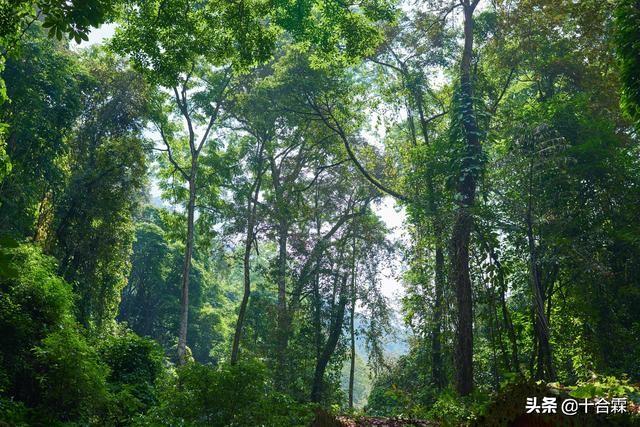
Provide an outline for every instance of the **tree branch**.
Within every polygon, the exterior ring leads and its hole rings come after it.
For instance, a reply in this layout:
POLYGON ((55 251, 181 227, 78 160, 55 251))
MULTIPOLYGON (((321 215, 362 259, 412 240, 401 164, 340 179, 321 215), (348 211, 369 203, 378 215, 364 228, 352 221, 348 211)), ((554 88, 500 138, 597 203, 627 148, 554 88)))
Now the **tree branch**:
POLYGON ((155 150, 167 152, 170 163, 173 165, 175 169, 179 171, 185 180, 190 180, 190 175, 185 172, 183 168, 179 165, 175 159, 174 159, 172 151, 171 146, 167 138, 161 125, 156 125, 162 138, 163 142, 167 148, 166 150, 159 149, 154 147, 155 150))
POLYGON ((489 111, 493 115, 495 114, 499 105, 510 85, 512 80, 515 73, 515 68, 511 68, 509 75, 506 80, 501 92, 489 111))
POLYGON ((367 180, 377 188, 383 192, 392 196, 399 200, 406 202, 410 200, 408 197, 396 191, 391 189, 384 185, 371 175, 357 159, 351 147, 347 137, 343 129, 330 111, 329 114, 335 124, 333 126, 327 118, 309 96, 307 94, 307 99, 313 109, 315 110, 327 127, 334 131, 342 140, 348 155, 356 167, 367 180))
POLYGON ((204 134, 201 139, 196 150, 196 153, 199 153, 204 145, 207 139, 211 129, 218 117, 222 102, 223 95, 230 82, 231 78, 227 77, 223 85, 218 94, 216 104, 214 111, 211 115, 210 119, 204 134))

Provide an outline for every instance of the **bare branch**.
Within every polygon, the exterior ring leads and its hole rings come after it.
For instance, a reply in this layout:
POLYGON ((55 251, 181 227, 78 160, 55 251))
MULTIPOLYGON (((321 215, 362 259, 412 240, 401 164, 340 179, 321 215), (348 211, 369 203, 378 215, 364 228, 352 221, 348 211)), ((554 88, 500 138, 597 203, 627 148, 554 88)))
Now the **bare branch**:
POLYGON ((501 92, 489 111, 493 115, 495 114, 500 103, 509 87, 513 79, 513 77, 515 73, 515 68, 511 68, 510 72, 501 91, 501 92))
POLYGON ((207 139, 211 129, 218 117, 222 102, 223 95, 231 80, 227 70, 227 77, 223 85, 218 94, 216 104, 214 111, 211 116, 208 124, 204 134, 201 139, 196 150, 196 154, 200 152, 203 146, 207 139))
POLYGON ((373 58, 370 59, 370 60, 375 63, 382 66, 393 69, 394 70, 400 73, 402 73, 402 70, 398 67, 392 64, 373 58))
POLYGON ((348 155, 356 167, 366 179, 381 191, 405 202, 409 201, 408 197, 396 191, 391 189, 384 185, 371 175, 357 159, 351 147, 345 132, 329 110, 328 113, 332 120, 333 125, 313 100, 307 95, 308 102, 321 118, 325 125, 336 133, 342 140, 348 155))
POLYGON ((162 126, 157 124, 156 125, 162 138, 163 142, 167 148, 164 150, 155 148, 156 150, 161 151, 165 151, 168 153, 168 157, 170 162, 174 167, 174 168, 180 172, 184 179, 190 180, 190 175, 186 173, 184 169, 180 166, 174 158, 171 146, 166 135, 162 126))

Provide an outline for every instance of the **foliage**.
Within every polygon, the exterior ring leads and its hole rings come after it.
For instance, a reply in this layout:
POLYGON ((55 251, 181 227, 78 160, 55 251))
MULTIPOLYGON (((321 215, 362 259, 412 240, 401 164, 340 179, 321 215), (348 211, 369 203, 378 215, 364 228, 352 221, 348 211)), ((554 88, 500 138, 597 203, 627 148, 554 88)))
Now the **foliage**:
POLYGON ((15 396, 19 399, 29 401, 37 387, 34 355, 31 350, 42 343, 49 334, 55 332, 62 326, 72 328, 71 315, 73 304, 73 296, 70 286, 62 279, 55 274, 55 260, 44 255, 35 246, 12 244, 5 240, 1 252, 1 293, 0 327, 5 345, 0 349, 3 375, 2 382, 3 393, 15 396))
POLYGON ((103 416, 105 407, 108 399, 108 394, 105 381, 109 369, 99 360, 95 347, 89 344, 79 332, 69 325, 62 330, 53 332, 43 339, 41 344, 34 349, 34 353, 36 361, 36 377, 40 387, 42 411, 54 419, 65 421, 79 420, 84 422, 103 416))
POLYGON ((636 386, 632 385, 627 378, 618 378, 611 376, 599 376, 594 374, 591 378, 585 381, 580 381, 574 386, 569 387, 569 394, 574 397, 579 398, 586 398, 603 397, 609 399, 615 397, 624 396, 638 404, 640 401, 640 389, 636 386))
POLYGON ((107 19, 115 2, 107 0, 76 1, 68 3, 49 0, 25 0, 9 1, 5 0, 0 3, 0 26, 2 30, 0 34, 0 47, 7 49, 5 43, 14 41, 15 37, 20 37, 20 31, 34 23, 38 18, 42 18, 43 26, 48 29, 50 36, 54 36, 60 41, 64 34, 78 43, 82 40, 88 40, 88 33, 92 27, 97 27, 107 19))
MULTIPOLYGON (((38 248, 30 245, 20 245, 13 248, 2 248, 2 259, 8 261, 2 270, 1 329, 7 346, 3 346, 1 358, 3 375, 2 388, 3 398, 10 397, 22 402, 33 411, 36 418, 67 421, 80 420, 88 421, 104 411, 108 398, 105 380, 109 370, 99 359, 94 347, 88 343, 75 323, 72 316, 73 298, 70 286, 55 274, 55 261, 49 257, 44 256, 38 248)), ((19 405, 13 408, 22 412, 19 405)))
MULTIPOLYGON (((122 291, 122 298, 119 309, 118 320, 126 323, 138 335, 152 338, 161 344, 167 354, 171 354, 175 345, 175 333, 179 323, 178 316, 180 293, 179 283, 182 265, 181 258, 181 245, 173 240, 171 234, 171 218, 165 210, 146 206, 141 217, 137 220, 135 240, 131 257, 131 271, 126 285, 122 291)), ((228 333, 224 328, 219 310, 228 304, 229 296, 223 290, 209 265, 195 261, 191 274, 190 316, 192 320, 189 327, 188 344, 195 359, 201 363, 215 363, 220 357, 218 350, 221 345, 225 344, 228 333)))
POLYGON ((162 404, 148 416, 140 419, 138 425, 174 424, 178 425, 243 426, 247 425, 300 426, 308 424, 310 416, 310 408, 293 402, 289 397, 276 393, 269 385, 264 365, 258 362, 250 361, 233 366, 225 365, 215 368, 195 363, 190 363, 177 369, 176 376, 162 391, 162 404))
MULTIPOLYGON (((9 126, 5 133, 6 153, 12 164, 11 173, 4 178, 2 194, 0 200, 0 217, 1 229, 16 236, 33 236, 37 225, 40 203, 48 192, 58 190, 62 185, 66 172, 64 156, 69 151, 66 142, 74 123, 81 111, 80 86, 78 77, 77 62, 59 46, 44 37, 39 27, 32 27, 29 33, 30 38, 19 45, 20 56, 8 58, 2 77, 8 85, 8 95, 11 100, 0 105, 0 120, 9 126)), ((42 209, 49 209, 45 201, 42 209)))
POLYGON ((638 41, 640 37, 640 4, 635 0, 622 0, 617 3, 615 14, 615 20, 617 50, 622 84, 622 107, 633 120, 635 120, 637 129, 640 122, 640 81, 637 70, 640 68, 640 45, 638 41))
MULTIPOLYGON (((640 185, 637 122, 637 1, 497 0, 490 2, 450 1, 216 0, 86 1, 0 0, 0 336, 0 420, 13 425, 306 425, 316 412, 345 410, 350 391, 359 405, 367 400, 360 423, 375 422, 366 415, 420 418, 447 425, 563 420, 521 413, 527 396, 628 397, 638 409, 640 370, 640 185), (90 27, 117 18, 116 36, 107 45, 72 51, 63 36, 85 41, 90 27), (396 308, 407 326, 407 352, 394 359, 384 344, 390 337, 396 308), (399 307, 388 299, 388 271, 397 259, 404 293, 399 307), (393 196, 407 233, 394 233, 379 216, 393 196), (353 390, 349 390, 351 361, 356 367, 353 390)), ((635 421, 624 417, 582 419, 578 424, 635 421)))
POLYGON ((109 417, 118 425, 126 424, 138 414, 142 414, 158 403, 158 394, 155 387, 160 384, 166 374, 164 353, 156 342, 149 339, 140 337, 129 331, 123 330, 116 335, 107 337, 101 341, 98 351, 101 360, 110 370, 107 381, 111 396, 109 417))
POLYGON ((126 281, 133 235, 133 215, 138 205, 145 180, 147 143, 142 135, 147 107, 148 90, 141 77, 112 55, 97 49, 88 53, 82 64, 89 71, 83 82, 83 111, 72 140, 68 144, 71 150, 68 159, 73 168, 66 181, 64 190, 58 195, 52 222, 53 233, 49 236, 53 253, 60 259, 60 273, 73 284, 81 302, 78 306, 78 318, 83 325, 101 327, 115 317, 119 294, 126 281))

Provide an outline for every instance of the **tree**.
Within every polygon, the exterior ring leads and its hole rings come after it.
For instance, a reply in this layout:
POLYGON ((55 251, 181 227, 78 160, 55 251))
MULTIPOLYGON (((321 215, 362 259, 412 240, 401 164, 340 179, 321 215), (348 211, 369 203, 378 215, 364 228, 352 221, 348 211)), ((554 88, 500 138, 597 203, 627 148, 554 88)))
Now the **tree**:
POLYGON ((145 181, 147 144, 142 135, 147 107, 147 88, 140 75, 130 69, 121 61, 107 53, 97 50, 89 53, 85 63, 90 75, 84 85, 83 113, 79 119, 78 126, 70 146, 69 158, 73 168, 62 194, 57 195, 48 245, 60 261, 59 270, 61 275, 70 282, 81 297, 78 313, 78 320, 86 326, 92 325, 100 328, 116 317, 121 289, 125 286, 133 237, 133 214, 138 206, 145 181))
POLYGON ((186 351, 189 304, 189 278, 194 247, 194 227, 200 155, 217 125, 223 102, 227 95, 227 88, 232 71, 258 60, 266 59, 273 41, 273 33, 264 27, 259 20, 261 8, 242 2, 236 5, 224 2, 186 3, 182 1, 131 4, 122 15, 123 25, 116 34, 113 45, 116 50, 131 55, 135 65, 145 74, 150 81, 172 92, 170 111, 183 120, 185 134, 176 133, 176 129, 161 111, 155 122, 171 164, 188 187, 188 196, 184 203, 187 217, 184 262, 182 278, 181 316, 178 347, 178 358, 184 364, 186 351), (179 147, 185 147, 179 154, 179 147), (232 48, 237 44, 239 49, 232 48))
POLYGON ((1 121, 8 124, 6 135, 6 152, 12 164, 11 171, 2 182, 0 197, 0 220, 2 230, 15 236, 37 236, 40 217, 46 217, 51 209, 53 195, 58 196, 64 186, 65 174, 64 157, 68 151, 66 141, 72 134, 73 127, 81 112, 82 101, 79 95, 82 77, 76 68, 78 63, 66 53, 63 47, 44 37, 37 26, 29 32, 30 40, 19 45, 20 57, 9 58, 2 76, 8 87, 8 92, 11 102, 0 105, 1 121))
POLYGON ((640 27, 640 3, 636 0, 624 0, 618 2, 615 13, 616 45, 622 83, 622 106, 624 110, 636 123, 636 129, 640 120, 640 82, 637 71, 640 66, 640 53, 637 41, 640 36, 638 28, 640 27))
MULTIPOLYGON (((184 216, 162 208, 146 206, 135 218, 136 231, 131 260, 131 268, 126 285, 123 290, 117 321, 126 323, 137 334, 151 338, 161 344, 166 353, 174 358, 177 341, 175 333, 180 323, 181 274, 183 265, 183 244, 179 226, 184 224, 184 216)), ((228 322, 229 291, 223 280, 235 280, 234 266, 220 265, 216 258, 208 259, 198 257, 194 260, 190 281, 190 294, 188 344, 190 351, 188 357, 200 363, 215 364, 224 358, 228 335, 225 327, 228 322)))
POLYGON ((260 197, 264 177, 268 168, 267 152, 270 148, 275 134, 275 123, 278 119, 278 114, 274 112, 273 97, 277 96, 263 74, 268 71, 268 67, 260 67, 250 74, 238 80, 234 88, 234 95, 229 104, 229 120, 236 125, 235 129, 248 133, 245 137, 237 138, 239 154, 243 163, 233 186, 236 191, 234 196, 237 200, 239 215, 238 221, 242 224, 237 227, 244 230, 243 281, 244 288, 235 328, 230 358, 231 364, 236 364, 239 358, 240 346, 251 290, 251 253, 254 248, 258 255, 258 237, 260 197))
POLYGON ((474 32, 474 12, 480 0, 463 0, 461 4, 463 9, 464 45, 460 64, 459 87, 453 112, 456 116, 453 121, 452 132, 462 138, 462 147, 460 147, 460 168, 455 186, 458 206, 453 226, 451 240, 451 272, 452 282, 456 290, 457 312, 456 348, 455 353, 456 390, 462 396, 470 394, 473 388, 473 338, 472 287, 469 271, 469 253, 470 237, 473 225, 473 217, 471 211, 475 201, 477 181, 481 163, 482 149, 474 105, 474 83, 472 73, 472 65, 474 32))
POLYGON ((172 135, 165 134, 167 125, 160 125, 158 130, 162 136, 170 161, 189 186, 189 197, 186 203, 187 225, 184 269, 183 274, 183 298, 178 351, 180 360, 184 360, 188 314, 188 288, 190 265, 193 251, 196 184, 199 156, 217 120, 231 73, 268 59, 274 46, 276 34, 282 29, 289 29, 295 38, 310 39, 318 37, 330 53, 338 50, 335 46, 344 41, 345 57, 353 57, 366 47, 363 38, 353 36, 345 30, 345 23, 353 24, 364 35, 373 36, 376 32, 366 20, 356 18, 362 16, 374 19, 385 17, 385 9, 375 2, 363 4, 363 16, 346 7, 324 8, 322 2, 318 3, 320 13, 312 15, 312 4, 300 9, 301 14, 288 15, 289 8, 271 7, 259 1, 243 1, 231 4, 223 1, 189 3, 179 0, 171 2, 146 2, 139 5, 131 4, 122 15, 123 25, 114 39, 115 50, 131 55, 138 68, 143 69, 152 81, 172 91, 178 112, 185 121, 189 154, 187 165, 181 165, 173 158, 172 135), (196 137, 197 125, 203 126, 201 135, 196 137), (200 112, 193 114, 192 107, 198 108, 200 112), (194 90, 200 93, 191 100, 194 90), (227 70, 220 73, 216 68, 227 70))
POLYGON ((244 287, 242 299, 239 310, 232 347, 231 358, 231 363, 234 364, 238 362, 240 341, 242 335, 243 327, 251 290, 251 253, 256 237, 257 210, 262 182, 262 178, 265 171, 263 166, 265 162, 264 150, 265 142, 260 141, 257 146, 257 150, 252 159, 255 164, 254 178, 252 183, 246 196, 246 232, 243 262, 243 277, 244 287))
MULTIPOLYGON (((416 285, 427 288, 433 279, 432 320, 430 329, 431 343, 431 380, 439 389, 446 385, 442 347, 443 319, 443 297, 446 285, 445 238, 449 208, 445 195, 444 153, 441 127, 446 125, 447 111, 444 100, 447 94, 432 87, 428 76, 451 64, 455 47, 452 31, 446 28, 444 16, 419 9, 408 13, 394 25, 387 29, 387 38, 371 61, 379 66, 378 89, 384 96, 385 104, 396 105, 406 111, 406 123, 396 123, 397 128, 385 137, 385 148, 397 158, 394 168, 399 171, 395 173, 406 189, 403 193, 412 195, 405 202, 410 222, 416 226, 412 237, 415 247, 410 280, 415 280, 416 285), (398 91, 404 95, 398 100, 398 91)), ((422 310, 414 310, 415 315, 422 310)))

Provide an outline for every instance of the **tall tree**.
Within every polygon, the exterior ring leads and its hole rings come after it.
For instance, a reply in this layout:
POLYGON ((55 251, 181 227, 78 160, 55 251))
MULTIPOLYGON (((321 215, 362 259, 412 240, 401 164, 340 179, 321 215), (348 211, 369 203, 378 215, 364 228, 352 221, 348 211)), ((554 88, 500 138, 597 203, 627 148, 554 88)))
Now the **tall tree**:
POLYGON ((288 29, 295 39, 321 40, 326 53, 337 53, 351 58, 367 48, 364 36, 374 37, 377 33, 367 19, 353 19, 356 15, 378 20, 390 14, 376 2, 363 4, 362 14, 347 7, 325 8, 322 2, 307 5, 291 13, 289 8, 276 7, 257 0, 245 0, 235 3, 217 0, 194 2, 176 1, 158 1, 128 4, 122 14, 123 24, 116 35, 113 45, 117 50, 130 55, 139 68, 143 69, 153 82, 173 92, 175 105, 185 122, 188 144, 189 162, 183 167, 173 156, 170 140, 163 138, 171 162, 189 186, 189 197, 186 203, 187 224, 183 281, 183 299, 178 351, 179 360, 184 361, 187 331, 189 274, 193 248, 198 162, 201 150, 207 141, 218 116, 228 83, 227 79, 212 85, 210 82, 216 68, 226 68, 230 71, 236 71, 268 59, 274 46, 276 33, 288 29), (356 37, 344 29, 347 22, 361 30, 356 37), (198 124, 203 128, 200 136, 196 137, 198 124), (191 99, 194 91, 200 92, 191 99))
MULTIPOLYGON (((50 233, 38 231, 48 237, 48 245, 60 261, 59 270, 61 275, 74 284, 76 292, 81 296, 77 318, 85 325, 93 325, 99 328, 115 318, 121 289, 125 284, 129 266, 129 257, 134 234, 132 216, 139 205, 146 176, 146 156, 148 145, 142 134, 146 119, 148 89, 140 75, 127 67, 123 61, 106 52, 97 49, 86 54, 85 66, 90 73, 83 87, 83 110, 74 136, 69 143, 69 157, 72 168, 65 190, 56 196, 50 233)), ((39 221, 45 230, 44 221, 39 221)))
POLYGON ((273 33, 265 29, 261 22, 260 8, 242 2, 235 4, 220 2, 186 2, 178 0, 167 2, 148 2, 128 5, 122 13, 122 25, 114 38, 113 45, 116 50, 130 55, 138 68, 142 70, 151 82, 171 92, 170 115, 183 119, 184 133, 176 133, 176 127, 161 112, 156 121, 157 130, 161 137, 170 163, 188 187, 188 195, 185 201, 186 231, 182 281, 181 318, 178 336, 178 359, 184 364, 186 355, 189 303, 189 282, 195 238, 194 231, 200 155, 215 130, 233 70, 267 57, 273 42, 273 33), (241 49, 232 49, 238 43, 241 49))
POLYGON ((636 0, 620 0, 616 6, 615 15, 616 45, 622 83, 622 106, 624 110, 636 123, 636 129, 640 128, 640 79, 637 71, 640 66, 640 48, 637 41, 640 36, 640 3, 636 0))
POLYGON ((472 209, 475 202, 478 176, 482 161, 482 147, 480 141, 480 132, 474 108, 474 80, 472 72, 474 33, 474 12, 480 0, 461 0, 463 13, 464 43, 459 72, 459 86, 453 114, 457 115, 453 122, 453 133, 460 135, 462 144, 460 151, 460 167, 455 187, 458 206, 455 216, 451 238, 451 279, 456 291, 457 317, 455 354, 456 390, 462 396, 470 394, 473 388, 473 316, 472 285, 469 272, 470 240, 473 223, 472 209))

